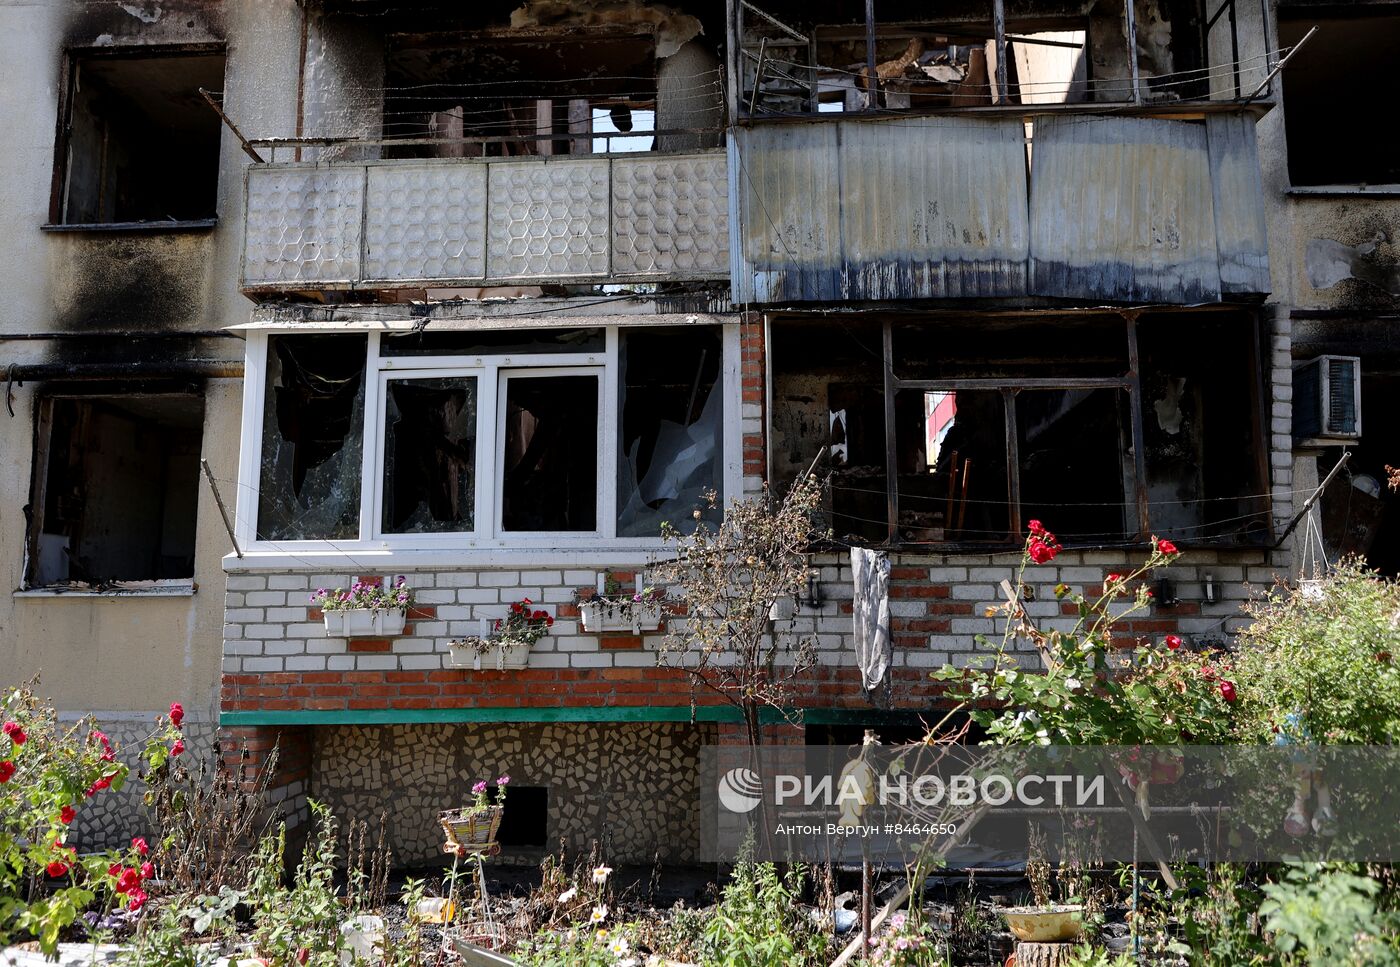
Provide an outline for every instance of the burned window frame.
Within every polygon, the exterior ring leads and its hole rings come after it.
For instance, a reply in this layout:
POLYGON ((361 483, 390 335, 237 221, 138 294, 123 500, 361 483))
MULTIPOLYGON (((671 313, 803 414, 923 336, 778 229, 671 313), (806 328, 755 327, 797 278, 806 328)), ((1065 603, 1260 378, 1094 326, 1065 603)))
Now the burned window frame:
MULTIPOLYGON (((135 44, 64 47, 61 57, 51 185, 46 231, 136 230, 165 231, 195 231, 211 229, 217 225, 218 217, 212 211, 217 205, 222 172, 222 160, 217 158, 211 194, 211 214, 207 217, 175 220, 121 221, 66 221, 64 212, 71 161, 69 154, 72 141, 72 115, 80 65, 86 61, 172 58, 217 55, 225 58, 225 71, 227 67, 228 46, 223 40, 185 43, 135 44)), ((222 127, 212 109, 210 113, 219 129, 219 138, 222 145, 222 127)))
MULTIPOLYGON (((207 400, 202 382, 174 380, 102 381, 79 384, 52 384, 42 387, 35 396, 29 504, 25 507, 26 529, 20 593, 48 594, 67 593, 105 594, 153 593, 193 593, 197 566, 199 498, 197 489, 190 502, 195 518, 190 522, 191 572, 187 577, 118 578, 98 585, 75 580, 41 583, 35 574, 41 563, 39 545, 43 529, 50 482, 50 465, 53 455, 53 406, 59 400, 70 400, 91 405, 105 400, 136 399, 158 399, 182 402, 199 409, 199 457, 203 452, 207 400)), ((197 488, 200 483, 197 470, 193 484, 197 488)), ((165 511, 165 503, 162 499, 162 517, 165 511)))
MULTIPOLYGON (((1124 534, 1124 542, 1145 542, 1154 532, 1145 446, 1144 396, 1138 332, 1140 318, 1149 314, 1141 310, 1074 313, 1084 318, 1114 314, 1122 319, 1127 347, 1127 364, 1122 376, 1004 376, 922 379, 902 378, 896 375, 894 328, 909 318, 883 317, 878 324, 883 378, 886 540, 870 542, 873 546, 981 550, 1008 548, 1018 545, 1026 523, 1022 498, 1016 396, 1023 390, 1111 389, 1126 394, 1132 453, 1130 479, 1125 475, 1124 502, 1136 510, 1137 532, 1124 534), (898 392, 910 390, 925 392, 972 390, 1001 392, 1005 427, 1009 533, 1005 541, 981 540, 916 541, 901 539, 899 520, 899 457, 895 403, 898 392)), ((1268 398, 1262 367, 1262 329, 1258 311, 1244 306, 1192 309, 1193 315, 1229 314, 1247 327, 1248 365, 1250 372, 1248 430, 1255 447, 1254 467, 1260 492, 1247 496, 1260 499, 1262 530, 1257 540, 1229 541, 1225 535, 1181 538, 1197 545, 1255 548, 1273 544, 1275 524, 1272 513, 1269 439, 1263 405, 1268 398)), ((786 319, 811 320, 802 313, 770 313, 765 319, 766 343, 772 347, 772 324, 786 319)), ((775 366, 782 365, 775 351, 766 355, 765 381, 770 388, 775 386, 775 366)), ((766 438, 774 441, 774 405, 767 408, 766 438)), ((1092 547, 1122 542, 1066 540, 1066 545, 1092 547)), ((775 444, 769 442, 767 479, 775 479, 772 464, 775 444)), ((926 319, 948 318, 948 313, 930 313, 926 319)), ((961 319, 976 318, 977 313, 962 313, 961 319)), ((1015 314, 1029 318, 1035 313, 1015 314)))
MULTIPOLYGON (((236 530, 242 547, 256 554, 381 551, 485 550, 507 548, 659 548, 661 537, 618 537, 618 455, 621 426, 621 331, 665 325, 696 325, 719 328, 722 353, 719 388, 724 407, 721 427, 722 479, 716 482, 722 501, 742 493, 739 387, 740 349, 737 320, 729 318, 664 318, 626 326, 596 326, 604 332, 603 345, 572 351, 508 349, 477 354, 391 355, 383 351, 384 341, 415 330, 410 324, 368 332, 358 539, 262 539, 256 530, 269 342, 271 336, 309 332, 303 327, 272 325, 248 331, 240 480, 236 530), (598 379, 597 526, 593 531, 515 531, 502 528, 502 452, 505 388, 508 377, 592 375, 598 379), (474 530, 409 533, 386 532, 383 526, 385 438, 385 388, 390 380, 443 378, 460 376, 477 378, 477 420, 474 530)), ((475 331, 493 335, 512 326, 442 329, 465 337, 475 331)), ((562 326, 555 320, 537 329, 586 329, 587 325, 562 326)), ((346 327, 316 330, 326 334, 357 331, 346 327)))

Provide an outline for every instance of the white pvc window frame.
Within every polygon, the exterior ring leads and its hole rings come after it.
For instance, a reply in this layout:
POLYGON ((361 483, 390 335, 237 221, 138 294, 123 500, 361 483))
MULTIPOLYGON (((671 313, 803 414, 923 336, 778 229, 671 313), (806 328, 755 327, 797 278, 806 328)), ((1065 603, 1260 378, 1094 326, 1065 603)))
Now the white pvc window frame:
MULTIPOLYGON (((395 559, 426 566, 464 563, 464 553, 532 552, 531 559, 557 559, 584 552, 611 551, 637 552, 662 549, 660 537, 617 537, 620 348, 622 328, 651 328, 643 321, 637 327, 606 325, 603 351, 425 356, 383 356, 380 351, 382 329, 271 327, 247 331, 235 531, 244 554, 241 565, 265 562, 268 566, 333 565, 337 556, 354 566, 372 559, 380 567, 395 559), (317 332, 366 335, 365 404, 358 539, 262 540, 256 531, 258 509, 269 336, 317 332), (592 375, 599 378, 598 465, 598 529, 593 532, 536 532, 502 531, 500 481, 502 454, 498 452, 504 409, 504 380, 513 375, 592 375), (474 375, 478 378, 475 531, 414 534, 382 534, 384 394, 388 379, 433 378, 474 375)), ((721 500, 742 496, 741 359, 738 319, 721 322, 723 419, 721 500)), ((574 319, 556 328, 588 327, 588 319, 574 319)))

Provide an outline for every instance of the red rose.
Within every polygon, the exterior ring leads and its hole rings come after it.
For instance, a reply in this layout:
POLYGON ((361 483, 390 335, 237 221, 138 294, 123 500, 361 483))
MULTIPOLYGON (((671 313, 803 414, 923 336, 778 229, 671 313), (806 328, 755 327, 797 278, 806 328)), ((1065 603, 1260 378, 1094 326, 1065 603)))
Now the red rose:
POLYGON ((154 874, 154 868, 150 861, 142 864, 139 871, 142 880, 147 880, 153 878, 154 874))
POLYGON ((1233 682, 1226 680, 1222 680, 1219 684, 1220 695, 1228 702, 1234 702, 1237 697, 1236 689, 1233 682))
POLYGON ((138 888, 132 890, 129 895, 128 909, 135 911, 139 910, 147 902, 148 898, 147 894, 142 890, 138 888))
POLYGON ((8 760, 0 761, 0 783, 7 783, 16 771, 14 763, 8 760))
POLYGON ((1175 544, 1169 540, 1163 539, 1158 541, 1158 550, 1165 555, 1177 555, 1179 551, 1175 544))
POLYGON ((179 702, 171 703, 169 714, 172 725, 178 728, 181 726, 185 713, 183 707, 179 702))
POLYGON ((1033 535, 1040 535, 1045 533, 1045 529, 1041 521, 1033 519, 1029 521, 1028 526, 1029 532, 1033 535))
POLYGON ((27 736, 23 729, 17 722, 11 721, 7 721, 0 729, 12 742, 16 746, 24 744, 27 739, 27 736))
POLYGON ((1165 643, 1168 648, 1172 650, 1177 650, 1182 646, 1183 642, 1180 636, 1174 634, 1170 634, 1165 637, 1165 643))
POLYGON ((115 863, 108 867, 108 875, 114 878, 116 878, 120 876, 122 869, 121 863, 115 863))
POLYGON ((554 621, 553 617, 546 616, 546 622, 547 626, 552 627, 554 621))
POLYGON ((131 843, 132 847, 136 850, 138 854, 143 856, 147 855, 149 851, 149 847, 145 837, 133 837, 131 843))
POLYGON ((1032 539, 1029 544, 1027 553, 1033 562, 1037 564, 1044 564, 1053 560, 1056 552, 1053 546, 1038 539, 1032 539))
POLYGON ((60 821, 66 825, 72 822, 76 815, 76 810, 70 805, 64 805, 61 809, 59 817, 60 821))
POLYGON ((511 604, 511 609, 513 613, 519 614, 523 612, 524 608, 523 604, 519 602, 511 604))
POLYGON ((68 873, 70 868, 68 864, 60 860, 54 860, 47 865, 46 870, 49 876, 55 878, 61 877, 68 873))
POLYGON ((139 889, 141 882, 141 878, 139 873, 136 869, 128 867, 123 869, 120 874, 115 889, 118 894, 128 894, 134 890, 139 889))
POLYGON ((172 756, 180 756, 185 750, 185 745, 182 739, 177 739, 170 750, 172 756))
POLYGON ((1109 585, 1115 584, 1123 580, 1123 575, 1116 573, 1111 573, 1105 576, 1104 582, 1106 586, 1109 585))

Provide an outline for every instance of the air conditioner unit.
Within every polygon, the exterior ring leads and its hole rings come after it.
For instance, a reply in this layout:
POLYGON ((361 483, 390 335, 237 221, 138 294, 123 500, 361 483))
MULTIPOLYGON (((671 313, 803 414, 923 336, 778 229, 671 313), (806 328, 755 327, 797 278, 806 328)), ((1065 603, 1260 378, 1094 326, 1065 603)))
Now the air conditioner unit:
POLYGON ((1293 370, 1293 432, 1296 440, 1325 442, 1358 440, 1361 434, 1361 404, 1360 361, 1359 357, 1325 355, 1295 363, 1293 370))

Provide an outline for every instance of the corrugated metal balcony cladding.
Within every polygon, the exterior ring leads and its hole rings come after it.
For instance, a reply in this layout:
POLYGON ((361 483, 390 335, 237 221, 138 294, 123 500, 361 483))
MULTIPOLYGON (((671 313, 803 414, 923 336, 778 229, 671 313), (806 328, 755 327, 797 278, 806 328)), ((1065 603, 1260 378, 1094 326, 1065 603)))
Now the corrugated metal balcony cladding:
POLYGON ((735 131, 731 141, 731 195, 737 207, 731 249, 736 302, 775 302, 1034 296, 1189 304, 1220 300, 1223 294, 1263 293, 1269 289, 1262 193, 1251 116, 1225 114, 1198 121, 1131 117, 1039 116, 1029 125, 1020 117, 991 119, 944 117, 836 121, 758 126, 735 131))

